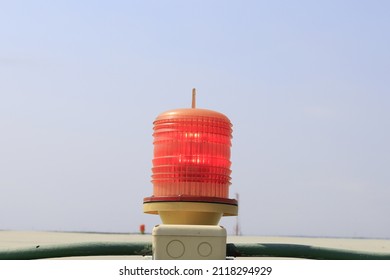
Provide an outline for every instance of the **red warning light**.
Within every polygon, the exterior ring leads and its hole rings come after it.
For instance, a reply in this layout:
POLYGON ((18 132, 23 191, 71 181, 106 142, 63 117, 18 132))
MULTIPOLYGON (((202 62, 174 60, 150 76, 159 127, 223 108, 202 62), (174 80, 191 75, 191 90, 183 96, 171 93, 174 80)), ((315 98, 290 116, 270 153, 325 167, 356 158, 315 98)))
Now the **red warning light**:
POLYGON ((153 196, 144 199, 144 203, 159 202, 172 202, 176 201, 185 202, 202 202, 220 203, 237 206, 237 201, 228 198, 229 192, 231 169, 230 154, 232 134, 232 124, 226 116, 216 111, 195 108, 195 91, 193 91, 193 108, 172 110, 159 115, 154 122, 154 152, 152 172, 153 196))
POLYGON ((162 196, 183 195, 217 197, 227 198, 230 179, 231 169, 230 154, 232 126, 228 118, 221 114, 213 111, 202 109, 181 109, 172 111, 159 115, 154 123, 154 155, 152 173, 153 171, 152 180, 154 188, 153 192, 154 196, 162 196))

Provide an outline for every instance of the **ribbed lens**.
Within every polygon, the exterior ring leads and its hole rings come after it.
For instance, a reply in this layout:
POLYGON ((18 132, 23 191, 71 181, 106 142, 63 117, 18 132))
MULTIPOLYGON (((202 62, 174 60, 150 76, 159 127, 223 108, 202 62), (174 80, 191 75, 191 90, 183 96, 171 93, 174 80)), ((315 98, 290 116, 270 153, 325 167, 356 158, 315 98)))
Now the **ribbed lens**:
POLYGON ((154 188, 154 196, 161 196, 184 195, 218 197, 227 198, 231 172, 230 152, 232 133, 231 124, 228 118, 219 113, 207 110, 197 109, 187 110, 183 109, 174 114, 174 111, 163 114, 158 117, 154 123, 154 153, 152 173, 152 180, 154 188), (184 112, 182 117, 180 112, 184 112))

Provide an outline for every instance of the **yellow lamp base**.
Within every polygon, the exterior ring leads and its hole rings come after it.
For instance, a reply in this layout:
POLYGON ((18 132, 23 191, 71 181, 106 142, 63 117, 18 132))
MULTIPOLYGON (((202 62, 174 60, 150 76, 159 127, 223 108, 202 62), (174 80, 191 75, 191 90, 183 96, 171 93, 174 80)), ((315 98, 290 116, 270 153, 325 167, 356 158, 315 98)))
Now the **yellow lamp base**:
POLYGON ((237 216, 238 212, 238 205, 204 202, 166 202, 160 201, 158 202, 144 202, 143 209, 144 213, 160 215, 163 224, 199 225, 217 225, 219 222, 222 216, 237 216))

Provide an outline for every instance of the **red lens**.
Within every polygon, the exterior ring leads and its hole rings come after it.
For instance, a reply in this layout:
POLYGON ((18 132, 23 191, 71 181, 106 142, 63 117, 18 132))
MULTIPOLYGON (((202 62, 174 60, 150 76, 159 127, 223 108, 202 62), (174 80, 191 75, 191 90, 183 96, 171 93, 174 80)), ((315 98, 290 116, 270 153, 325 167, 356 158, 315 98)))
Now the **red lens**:
POLYGON ((197 109, 184 109, 175 111, 168 112, 159 116, 154 123, 154 153, 152 174, 152 180, 154 187, 154 196, 165 196, 184 195, 218 197, 227 198, 231 172, 230 152, 232 133, 232 126, 228 118, 219 113, 207 110, 197 109))

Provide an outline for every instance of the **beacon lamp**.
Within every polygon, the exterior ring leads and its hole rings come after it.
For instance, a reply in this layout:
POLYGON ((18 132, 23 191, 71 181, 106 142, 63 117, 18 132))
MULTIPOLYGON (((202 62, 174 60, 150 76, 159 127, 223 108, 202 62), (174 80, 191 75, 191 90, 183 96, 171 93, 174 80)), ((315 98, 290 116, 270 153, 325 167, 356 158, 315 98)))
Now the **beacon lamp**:
POLYGON ((238 212, 237 200, 229 198, 229 192, 231 168, 230 153, 232 133, 232 124, 226 116, 216 111, 196 108, 196 92, 193 88, 192 95, 192 108, 171 110, 160 114, 154 122, 154 152, 152 172, 153 195, 144 199, 143 209, 145 213, 159 215, 163 224, 156 226, 153 230, 153 259, 226 259, 226 230, 218 224, 222 216, 236 216, 238 212))

